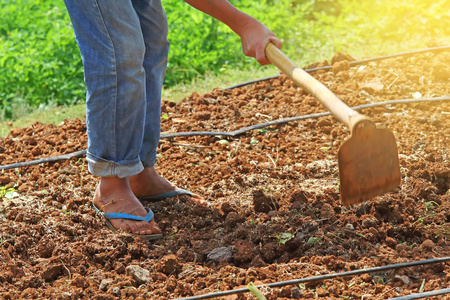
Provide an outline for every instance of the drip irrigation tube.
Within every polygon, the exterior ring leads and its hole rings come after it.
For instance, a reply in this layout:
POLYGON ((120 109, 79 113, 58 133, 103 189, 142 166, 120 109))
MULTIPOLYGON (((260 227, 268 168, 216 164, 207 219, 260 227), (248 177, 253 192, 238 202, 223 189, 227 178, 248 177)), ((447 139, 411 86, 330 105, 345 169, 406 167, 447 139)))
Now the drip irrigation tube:
MULTIPOLYGON (((229 132, 199 131, 188 132, 170 133, 161 134, 161 138, 166 138, 166 139, 178 137, 205 136, 225 136, 234 137, 253 130, 264 128, 270 126, 283 124, 295 121, 305 120, 305 119, 322 117, 331 115, 330 111, 319 113, 311 114, 278 120, 250 126, 229 132)), ((0 166, 0 171, 11 169, 31 166, 44 163, 55 162, 85 155, 88 152, 85 150, 79 151, 63 155, 39 159, 30 161, 11 164, 0 166)), ((355 110, 358 110, 389 105, 406 104, 414 103, 433 102, 450 101, 450 96, 446 96, 442 97, 429 98, 415 99, 407 99, 391 100, 382 102, 366 104, 353 107, 351 108, 355 110)))
POLYGON ((71 153, 57 156, 49 157, 35 160, 17 163, 0 166, 0 171, 3 170, 26 167, 45 163, 55 162, 63 160, 67 160, 76 157, 82 156, 86 154, 88 150, 83 150, 71 153))
MULTIPOLYGON (((229 132, 215 132, 201 131, 185 132, 175 133, 161 134, 161 138, 185 137, 188 136, 197 136, 210 135, 217 136, 217 135, 234 137, 250 131, 274 125, 278 125, 311 118, 315 118, 332 115, 330 112, 321 112, 323 113, 318 113, 282 119, 259 124, 246 127, 233 131, 229 132)), ((359 110, 376 107, 389 105, 404 104, 423 102, 431 102, 450 101, 450 96, 448 97, 422 98, 423 99, 409 99, 391 100, 382 102, 372 103, 352 107, 353 110, 359 110)))
POLYGON ((448 294, 450 293, 450 288, 446 288, 448 289, 443 289, 427 292, 412 294, 410 295, 393 298, 387 299, 390 300, 407 300, 420 299, 428 297, 441 295, 448 294))
MULTIPOLYGON (((443 46, 439 47, 436 47, 423 49, 395 54, 391 55, 383 56, 367 59, 349 62, 351 67, 364 64, 371 62, 382 60, 399 57, 404 56, 412 55, 429 52, 437 52, 441 51, 450 50, 450 46, 443 46)), ((275 75, 242 83, 225 88, 224 90, 229 90, 249 85, 255 83, 277 78, 281 76, 281 74, 277 74, 279 75, 275 75)), ((304 70, 309 73, 321 70, 329 70, 333 68, 333 66, 325 66, 321 67, 314 68, 308 69, 304 70)))
MULTIPOLYGON (((269 287, 271 288, 280 287, 288 285, 297 285, 302 283, 322 281, 335 278, 359 275, 369 273, 379 272, 415 266, 425 265, 429 264, 440 263, 450 261, 450 257, 445 257, 441 258, 437 258, 419 261, 415 261, 406 263, 401 263, 388 265, 384 266, 365 269, 355 270, 346 272, 331 274, 318 276, 300 279, 284 281, 257 286, 257 288, 269 287)), ((242 288, 233 290, 225 291, 202 295, 189 297, 185 298, 180 298, 177 300, 191 300, 206 299, 220 297, 235 294, 241 293, 245 293, 251 291, 247 288, 242 288)), ((416 299, 415 297, 410 299, 416 299)))

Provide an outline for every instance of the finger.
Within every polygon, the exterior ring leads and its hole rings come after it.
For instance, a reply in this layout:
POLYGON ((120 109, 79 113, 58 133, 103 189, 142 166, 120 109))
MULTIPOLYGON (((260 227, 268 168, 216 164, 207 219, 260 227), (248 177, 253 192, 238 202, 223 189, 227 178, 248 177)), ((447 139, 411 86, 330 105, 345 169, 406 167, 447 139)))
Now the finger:
POLYGON ((281 46, 282 42, 275 36, 273 37, 269 37, 266 43, 262 54, 263 56, 264 57, 257 58, 258 62, 262 65, 263 65, 271 64, 272 63, 268 60, 266 55, 265 54, 265 48, 267 47, 268 43, 273 43, 277 48, 281 48, 281 46))
POLYGON ((269 40, 271 42, 279 49, 283 48, 282 47, 282 41, 275 36, 274 37, 270 37, 269 40))
POLYGON ((256 56, 255 57, 259 64, 263 66, 263 65, 267 65, 271 63, 270 62, 267 58, 265 54, 265 47, 259 47, 256 52, 256 56))

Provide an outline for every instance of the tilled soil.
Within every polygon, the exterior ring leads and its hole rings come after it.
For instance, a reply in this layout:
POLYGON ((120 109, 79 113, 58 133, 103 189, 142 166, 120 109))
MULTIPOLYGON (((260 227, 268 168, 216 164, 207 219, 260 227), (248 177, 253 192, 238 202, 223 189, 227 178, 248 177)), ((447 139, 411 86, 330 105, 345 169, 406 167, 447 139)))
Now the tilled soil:
MULTIPOLYGON (((401 187, 391 192, 356 206, 346 207, 340 204, 337 153, 340 146, 349 136, 349 130, 330 116, 291 122, 247 132, 237 137, 199 136, 161 139, 157 172, 179 186, 202 195, 211 203, 208 207, 198 206, 184 196, 148 203, 164 233, 164 240, 147 242, 123 233, 112 233, 92 209, 91 201, 98 179, 88 174, 85 158, 79 158, 2 171, 0 175, 0 187, 14 187, 17 193, 12 199, 4 197, 0 202, 0 299, 173 299, 241 288, 250 283, 258 285, 387 265, 450 256, 450 250, 450 102, 443 102, 391 105, 361 110, 375 122, 392 130, 397 140, 402 176, 401 187)), ((163 101, 161 121, 163 133, 202 131, 229 131, 274 120, 326 111, 319 103, 284 76, 229 90, 216 89, 203 95, 196 93, 178 103, 163 101)), ((450 95, 450 52, 440 52, 401 57, 349 68, 346 55, 336 55, 332 61, 334 68, 328 71, 318 71, 312 74, 350 106, 396 99, 450 95)), ((450 263, 440 263, 274 288, 262 287, 261 292, 269 299, 384 299, 450 287, 450 263)), ((27 128, 13 129, 7 137, 0 140, 0 164, 3 165, 74 152, 86 148, 85 121, 67 120, 57 126, 36 123, 27 128)), ((229 295, 220 299, 256 299, 251 293, 229 295)), ((450 299, 450 294, 427 299, 450 299)))

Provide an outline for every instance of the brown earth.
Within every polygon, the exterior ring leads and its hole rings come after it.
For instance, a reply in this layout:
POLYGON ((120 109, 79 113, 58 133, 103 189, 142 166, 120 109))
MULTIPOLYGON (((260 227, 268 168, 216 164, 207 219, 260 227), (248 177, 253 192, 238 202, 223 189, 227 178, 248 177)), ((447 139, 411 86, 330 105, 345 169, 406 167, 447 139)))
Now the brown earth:
MULTIPOLYGON (((362 204, 346 208, 340 204, 337 159, 338 148, 349 136, 349 131, 332 117, 303 120, 252 131, 237 137, 202 136, 162 139, 159 148, 158 172, 179 186, 205 196, 211 204, 208 208, 197 206, 184 196, 146 204, 154 211, 166 238, 155 242, 146 242, 125 234, 111 233, 92 208, 91 200, 98 179, 88 174, 84 158, 3 171, 0 175, 0 185, 14 187, 19 195, 11 199, 3 198, 0 202, 0 299, 171 299, 234 289, 245 286, 249 283, 264 284, 405 262, 450 256, 450 250, 450 102, 391 105, 361 111, 379 125, 391 128, 397 140, 402 176, 401 188, 362 204)), ((163 101, 162 132, 229 131, 273 120, 326 111, 317 101, 283 76, 278 78, 231 90, 216 89, 204 95, 194 94, 179 103, 163 101)), ((450 53, 436 53, 430 53, 387 60, 353 68, 335 58, 333 70, 317 72, 313 75, 350 106, 396 99, 412 98, 415 92, 424 97, 450 95, 450 53)), ((450 263, 440 263, 285 287, 261 289, 268 299, 383 299, 450 287, 450 263)), ((12 130, 9 136, 0 140, 0 161, 2 165, 73 152, 86 148, 85 121, 67 120, 57 126, 36 123, 27 128, 12 130)), ((255 299, 250 292, 221 299, 255 299)), ((450 299, 450 295, 446 295, 427 299, 450 299)))

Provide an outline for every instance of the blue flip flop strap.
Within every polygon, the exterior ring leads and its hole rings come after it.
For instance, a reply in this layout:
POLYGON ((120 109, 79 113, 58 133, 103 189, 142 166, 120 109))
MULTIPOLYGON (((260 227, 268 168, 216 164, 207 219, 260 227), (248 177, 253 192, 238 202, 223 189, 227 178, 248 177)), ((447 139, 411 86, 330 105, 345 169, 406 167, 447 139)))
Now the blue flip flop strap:
POLYGON ((106 219, 126 219, 139 221, 143 221, 150 222, 153 218, 154 214, 152 210, 150 208, 144 207, 147 211, 148 212, 146 216, 144 217, 132 215, 124 213, 107 213, 99 211, 97 212, 103 215, 106 219))
POLYGON ((174 197, 180 195, 188 195, 192 197, 193 195, 192 193, 184 189, 178 188, 176 190, 160 194, 151 196, 146 196, 142 197, 142 199, 149 200, 162 200, 168 198, 174 197))

